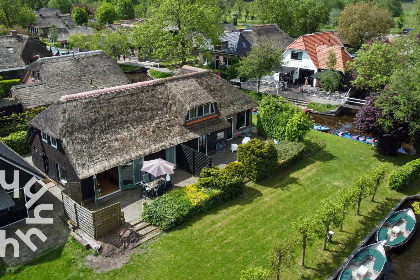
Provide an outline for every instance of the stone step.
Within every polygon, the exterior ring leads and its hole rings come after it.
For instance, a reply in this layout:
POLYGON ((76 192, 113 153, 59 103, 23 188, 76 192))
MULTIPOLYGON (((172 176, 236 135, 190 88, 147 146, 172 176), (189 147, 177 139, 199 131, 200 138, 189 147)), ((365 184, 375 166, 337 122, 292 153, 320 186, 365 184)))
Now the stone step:
POLYGON ((150 224, 143 221, 142 222, 134 226, 134 231, 139 231, 149 226, 151 226, 150 224))
POLYGON ((140 218, 142 217, 138 217, 131 221, 127 221, 125 222, 132 224, 130 225, 134 226, 144 221, 140 218))
POLYGON ((146 227, 145 227, 140 230, 136 231, 142 236, 144 236, 157 229, 158 229, 157 227, 150 225, 146 227))
POLYGON ((142 243, 153 238, 154 237, 160 234, 161 233, 160 229, 157 228, 155 229, 154 230, 150 232, 146 235, 141 238, 142 243))

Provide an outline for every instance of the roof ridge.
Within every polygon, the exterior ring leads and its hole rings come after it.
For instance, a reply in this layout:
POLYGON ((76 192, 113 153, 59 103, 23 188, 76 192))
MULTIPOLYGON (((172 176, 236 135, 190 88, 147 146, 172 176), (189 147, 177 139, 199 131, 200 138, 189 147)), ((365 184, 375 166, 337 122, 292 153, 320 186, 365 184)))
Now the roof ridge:
POLYGON ((171 81, 189 77, 198 76, 198 75, 210 73, 210 71, 205 69, 184 65, 183 68, 185 69, 192 70, 196 71, 196 72, 179 75, 175 76, 147 81, 113 87, 84 92, 62 96, 60 99, 63 102, 79 99, 96 96, 127 89, 139 88, 156 84, 163 82, 171 81))
POLYGON ((67 58, 75 56, 88 56, 90 55, 104 53, 102 50, 94 50, 96 51, 91 51, 85 52, 75 53, 64 55, 48 57, 39 58, 37 61, 42 61, 58 59, 63 58, 67 58))
POLYGON ((41 82, 33 83, 28 84, 16 85, 11 88, 12 89, 17 89, 30 87, 34 86, 43 85, 47 83, 44 81, 41 82))

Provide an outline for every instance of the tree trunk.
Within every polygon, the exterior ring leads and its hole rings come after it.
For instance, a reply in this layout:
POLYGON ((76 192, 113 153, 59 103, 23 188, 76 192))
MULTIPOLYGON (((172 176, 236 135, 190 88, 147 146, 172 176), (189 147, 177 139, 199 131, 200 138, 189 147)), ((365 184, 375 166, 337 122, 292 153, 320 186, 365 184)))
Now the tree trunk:
POLYGON ((305 234, 303 234, 302 250, 302 255, 301 266, 304 266, 305 256, 306 243, 307 235, 305 234))
POLYGON ((327 226, 326 229, 326 234, 324 238, 323 246, 323 250, 327 249, 326 248, 326 244, 329 231, 329 226, 327 226))
POLYGON ((342 231, 343 224, 344 222, 345 214, 345 210, 343 210, 343 218, 340 225, 340 231, 342 231))
POLYGON ((257 87, 257 93, 259 93, 260 85, 261 77, 258 78, 257 87))
POLYGON ((362 199, 362 195, 360 194, 359 196, 357 210, 357 215, 359 215, 360 204, 362 199))
POLYGON ((373 191, 373 194, 371 200, 373 203, 375 195, 379 184, 379 181, 378 183, 377 181, 376 186, 373 191))

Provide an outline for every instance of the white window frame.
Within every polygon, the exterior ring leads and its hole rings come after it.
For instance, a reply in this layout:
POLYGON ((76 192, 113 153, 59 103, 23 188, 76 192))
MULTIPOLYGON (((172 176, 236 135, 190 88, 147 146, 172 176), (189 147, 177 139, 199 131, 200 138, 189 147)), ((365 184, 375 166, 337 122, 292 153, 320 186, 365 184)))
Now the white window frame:
POLYGON ((41 136, 42 140, 43 141, 47 143, 48 143, 48 137, 49 137, 45 132, 41 132, 41 136))
POLYGON ((57 149, 57 145, 58 147, 57 142, 58 140, 55 138, 51 136, 50 135, 51 146, 57 149))
POLYGON ((303 58, 303 52, 301 51, 291 51, 291 59, 293 60, 297 60, 301 61, 303 58), (292 55, 293 57, 293 53, 296 53, 297 54, 297 58, 293 58, 292 55), (301 58, 299 60, 299 53, 300 55, 301 58))
POLYGON ((65 184, 67 183, 67 172, 65 168, 62 166, 58 164, 57 165, 58 175, 59 181, 65 184), (66 178, 62 178, 62 174, 63 175, 61 170, 63 170, 65 172, 66 176, 65 176, 66 178))
POLYGON ((194 120, 192 119, 197 119, 211 115, 213 115, 215 112, 215 108, 213 103, 207 103, 207 104, 202 105, 192 108, 189 110, 188 111, 187 117, 187 121, 194 120), (210 104, 209 111, 208 113, 204 113, 204 107, 209 105, 210 104), (199 107, 202 107, 203 113, 203 115, 199 116, 198 115, 199 107), (191 116, 191 112, 194 108, 195 110, 195 116, 191 116))

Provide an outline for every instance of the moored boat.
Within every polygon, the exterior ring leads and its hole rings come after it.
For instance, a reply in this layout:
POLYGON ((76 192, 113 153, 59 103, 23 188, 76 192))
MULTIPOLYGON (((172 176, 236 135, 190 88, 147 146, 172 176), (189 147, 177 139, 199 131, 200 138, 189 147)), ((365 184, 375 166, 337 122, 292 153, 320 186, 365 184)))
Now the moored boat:
POLYGON ((330 131, 332 129, 328 127, 322 125, 314 124, 312 128, 312 129, 324 132, 330 131))
POLYGON ((389 250, 403 245, 412 237, 415 231, 416 226, 417 222, 413 210, 408 208, 393 213, 381 226, 376 233, 376 240, 379 242, 386 240, 385 249, 389 250))
POLYGON ((364 247, 354 254, 340 273, 338 279, 339 280, 364 279, 369 279, 371 280, 378 279, 382 276, 385 263, 387 262, 387 259, 384 248, 383 243, 375 243, 364 247))
POLYGON ((370 137, 353 134, 348 132, 344 132, 336 130, 334 130, 333 133, 335 135, 345 138, 353 140, 367 144, 369 144, 373 145, 375 139, 370 137))

